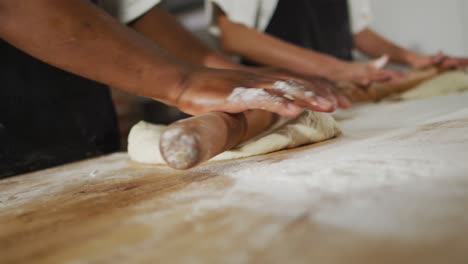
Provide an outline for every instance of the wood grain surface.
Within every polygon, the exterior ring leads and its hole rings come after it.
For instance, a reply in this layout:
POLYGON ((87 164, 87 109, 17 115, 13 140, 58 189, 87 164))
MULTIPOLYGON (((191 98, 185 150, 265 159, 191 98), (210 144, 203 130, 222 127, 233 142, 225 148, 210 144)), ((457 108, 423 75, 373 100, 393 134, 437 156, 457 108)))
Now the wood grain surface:
POLYGON ((336 114, 344 133, 340 138, 299 149, 241 160, 206 164, 190 171, 180 172, 161 166, 148 166, 130 162, 126 154, 121 153, 25 175, 0 180, 0 263, 326 263, 425 263, 468 263, 468 93, 409 102, 388 102, 360 107, 336 114))

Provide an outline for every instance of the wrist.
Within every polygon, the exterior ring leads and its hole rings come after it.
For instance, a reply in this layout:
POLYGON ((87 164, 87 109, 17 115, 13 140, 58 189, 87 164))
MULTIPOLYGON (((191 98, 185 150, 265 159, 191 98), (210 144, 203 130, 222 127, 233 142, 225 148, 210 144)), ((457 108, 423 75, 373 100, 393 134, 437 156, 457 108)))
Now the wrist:
POLYGON ((353 66, 352 63, 345 61, 336 60, 334 63, 325 67, 326 71, 323 75, 324 76, 328 79, 333 80, 341 79, 341 76, 346 72, 353 66))
POLYGON ((143 74, 143 81, 141 93, 140 95, 161 101, 168 104, 175 105, 178 98, 185 88, 186 80, 189 78, 190 74, 196 66, 182 63, 173 63, 170 65, 162 66, 159 64, 152 67, 143 74))
POLYGON ((403 56, 404 60, 403 61, 404 63, 410 66, 415 67, 419 66, 420 62, 420 61, 425 57, 415 52, 409 51, 407 51, 403 56))
POLYGON ((227 58, 222 55, 214 52, 207 55, 204 60, 203 65, 204 66, 209 68, 222 69, 234 70, 238 70, 242 69, 242 66, 238 64, 233 62, 227 58))

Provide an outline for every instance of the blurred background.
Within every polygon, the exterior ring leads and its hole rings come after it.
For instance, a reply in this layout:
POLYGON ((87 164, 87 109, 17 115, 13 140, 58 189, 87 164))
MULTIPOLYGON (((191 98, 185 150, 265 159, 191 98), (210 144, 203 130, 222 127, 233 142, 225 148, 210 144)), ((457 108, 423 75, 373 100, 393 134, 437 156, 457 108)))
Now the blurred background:
MULTIPOLYGON (((426 53, 433 53, 442 49, 448 53, 455 55, 461 55, 468 54, 468 1, 462 0, 372 0, 372 7, 374 15, 373 20, 373 28, 389 38, 407 47, 426 53)), ((193 31, 199 32, 203 35, 207 21, 204 16, 203 5, 204 0, 164 0, 163 6, 178 16, 185 25, 193 31)))
POLYGON ((387 37, 407 47, 426 53, 434 53, 442 49, 450 54, 457 55, 468 55, 468 1, 462 0, 372 0, 372 7, 374 14, 373 28, 387 37))

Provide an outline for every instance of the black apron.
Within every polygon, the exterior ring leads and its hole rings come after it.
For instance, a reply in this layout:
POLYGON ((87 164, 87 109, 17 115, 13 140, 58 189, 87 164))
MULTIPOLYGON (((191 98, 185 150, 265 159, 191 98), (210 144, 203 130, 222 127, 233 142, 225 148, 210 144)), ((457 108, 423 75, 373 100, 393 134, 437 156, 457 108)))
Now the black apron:
POLYGON ((328 54, 340 59, 347 60, 352 60, 353 39, 351 29, 348 0, 279 0, 274 14, 265 32, 278 38, 305 48, 328 54))
POLYGON ((119 144, 119 138, 116 117, 109 89, 103 85, 72 74, 46 64, 22 52, 0 39, 0 178, 66 163, 118 150, 119 144))

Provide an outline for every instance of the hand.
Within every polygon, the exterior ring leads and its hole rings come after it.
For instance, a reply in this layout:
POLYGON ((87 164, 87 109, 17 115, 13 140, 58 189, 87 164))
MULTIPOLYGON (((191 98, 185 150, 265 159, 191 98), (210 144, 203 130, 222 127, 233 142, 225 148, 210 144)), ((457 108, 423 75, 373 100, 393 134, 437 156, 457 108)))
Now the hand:
POLYGON ((337 87, 335 83, 325 78, 317 76, 308 76, 301 74, 294 73, 283 69, 268 67, 245 67, 246 70, 263 75, 265 75, 276 78, 294 80, 298 82, 302 82, 318 95, 330 101, 335 105, 341 108, 348 108, 351 104, 349 100, 345 97, 337 87))
POLYGON ((436 66, 440 65, 446 58, 445 54, 441 52, 437 53, 439 54, 434 55, 426 56, 428 55, 423 55, 415 53, 408 55, 408 64, 412 66, 413 68, 418 69, 425 69, 436 66))
POLYGON ((336 83, 329 80, 325 78, 316 76, 303 77, 308 83, 313 84, 319 94, 329 100, 334 102, 334 104, 340 108, 347 108, 351 106, 351 102, 346 96, 346 95, 341 92, 336 83))
POLYGON ((443 71, 448 70, 456 69, 460 69, 468 67, 468 58, 452 57, 445 57, 443 61, 438 65, 439 69, 443 71))
POLYGON ((361 87, 366 87, 370 86, 373 82, 385 82, 398 80, 403 78, 405 74, 401 72, 384 68, 388 62, 388 56, 384 56, 380 58, 369 62, 355 62, 347 63, 343 66, 338 68, 334 80, 339 81, 347 81, 361 87))
POLYGON ((424 69, 432 67, 436 67, 443 71, 454 69, 458 69, 463 68, 468 66, 468 58, 451 57, 442 52, 437 53, 439 54, 429 56, 417 54, 412 54, 409 58, 409 63, 413 68, 420 69, 424 69))
POLYGON ((332 102, 316 94, 312 85, 295 81, 281 79, 240 71, 222 70, 197 67, 190 70, 185 80, 181 85, 181 90, 175 98, 170 99, 170 103, 173 103, 183 111, 190 114, 197 114, 214 111, 219 111, 231 113, 237 113, 252 109, 261 109, 276 113, 283 116, 294 117, 300 114, 305 107, 315 111, 326 112, 331 112, 336 109, 332 102))
POLYGON ((358 86, 350 82, 341 82, 337 83, 338 90, 349 99, 353 103, 363 102, 376 101, 384 98, 393 94, 402 92, 402 87, 403 89, 408 86, 401 86, 405 84, 405 79, 401 78, 399 79, 393 79, 389 81, 382 84, 374 84, 370 86, 366 87, 358 86))

